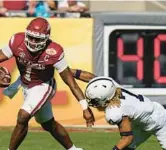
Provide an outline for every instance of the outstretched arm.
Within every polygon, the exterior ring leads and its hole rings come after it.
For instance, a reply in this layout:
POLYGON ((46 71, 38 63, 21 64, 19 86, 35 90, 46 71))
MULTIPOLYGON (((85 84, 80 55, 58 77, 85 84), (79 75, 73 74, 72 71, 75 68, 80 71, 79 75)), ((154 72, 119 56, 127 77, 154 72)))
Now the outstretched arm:
POLYGON ((94 123, 94 118, 93 114, 90 109, 89 107, 88 109, 88 104, 85 98, 83 93, 78 85, 75 80, 69 67, 67 67, 67 68, 63 70, 63 71, 59 73, 64 82, 68 85, 73 94, 77 99, 81 105, 83 109, 83 115, 86 120, 87 126, 92 126, 94 123))
POLYGON ((71 69, 71 74, 72 72, 73 77, 84 82, 88 82, 95 77, 97 77, 95 75, 89 72, 83 70, 75 69, 71 69))
POLYGON ((65 70, 60 73, 60 75, 63 80, 69 87, 74 95, 77 99, 78 101, 84 99, 84 95, 78 85, 75 81, 72 75, 71 71, 69 67, 68 66, 65 70))
POLYGON ((125 118, 124 116, 120 124, 118 125, 120 134, 121 136, 121 138, 117 145, 115 146, 113 150, 123 150, 123 149, 128 147, 131 143, 133 139, 132 129, 131 124, 131 122, 127 116, 125 118))
POLYGON ((2 62, 9 59, 3 52, 1 48, 0 50, 0 62, 2 62))

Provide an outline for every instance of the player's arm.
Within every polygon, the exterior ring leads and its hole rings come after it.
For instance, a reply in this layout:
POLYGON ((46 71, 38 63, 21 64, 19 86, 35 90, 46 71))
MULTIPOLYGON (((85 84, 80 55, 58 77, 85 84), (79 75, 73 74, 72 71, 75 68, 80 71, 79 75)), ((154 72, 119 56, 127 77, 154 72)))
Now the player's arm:
POLYGON ((121 137, 121 138, 114 148, 112 149, 115 150, 122 150, 128 146, 132 143, 133 137, 132 131, 131 122, 128 117, 123 117, 121 122, 120 123, 119 125, 118 123, 119 130, 121 137))
POLYGON ((92 126, 94 123, 94 117, 92 111, 91 111, 89 107, 88 109, 88 104, 86 100, 82 91, 76 82, 69 67, 67 67, 67 68, 63 70, 63 71, 59 73, 64 82, 68 85, 73 94, 77 99, 81 105, 83 109, 83 113, 84 117, 86 120, 87 126, 92 126))
POLYGON ((71 74, 72 72, 73 77, 84 82, 88 82, 95 77, 97 77, 95 75, 89 72, 83 70, 77 69, 71 69, 71 74))
POLYGON ((88 106, 88 104, 86 100, 82 91, 76 82, 69 67, 68 66, 68 65, 64 57, 64 55, 62 47, 58 47, 60 48, 59 51, 60 51, 59 53, 58 60, 56 56, 55 59, 56 57, 56 64, 55 62, 54 66, 59 73, 62 79, 69 87, 71 91, 76 98, 78 100, 82 107, 83 111, 83 115, 86 121, 87 125, 88 126, 92 126, 94 123, 94 117, 92 112, 88 106))
POLYGON ((79 101, 83 99, 84 99, 84 95, 78 85, 74 79, 71 71, 69 67, 68 66, 65 70, 60 73, 60 75, 63 80, 70 88, 72 92, 77 99, 79 101))
POLYGON ((9 59, 4 53, 1 48, 0 51, 0 62, 2 62, 9 59))
POLYGON ((0 48, 0 63, 6 60, 7 60, 13 56, 13 49, 15 44, 14 40, 15 42, 15 36, 13 35, 9 41, 9 44, 8 44, 2 48, 0 48))

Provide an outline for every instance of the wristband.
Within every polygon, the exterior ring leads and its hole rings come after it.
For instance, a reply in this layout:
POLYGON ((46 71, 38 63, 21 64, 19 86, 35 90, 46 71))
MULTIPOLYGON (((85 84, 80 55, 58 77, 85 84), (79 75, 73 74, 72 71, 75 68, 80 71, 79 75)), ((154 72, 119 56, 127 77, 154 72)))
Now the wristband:
POLYGON ((83 110, 87 109, 88 108, 88 104, 86 100, 87 99, 82 99, 84 100, 80 100, 79 102, 83 110))
POLYGON ((121 150, 116 146, 113 146, 115 147, 111 150, 121 150))
POLYGON ((120 136, 129 136, 133 135, 132 131, 128 131, 130 132, 120 132, 120 136))
POLYGON ((74 76, 76 79, 79 79, 81 72, 81 70, 77 69, 76 68, 76 72, 74 76))

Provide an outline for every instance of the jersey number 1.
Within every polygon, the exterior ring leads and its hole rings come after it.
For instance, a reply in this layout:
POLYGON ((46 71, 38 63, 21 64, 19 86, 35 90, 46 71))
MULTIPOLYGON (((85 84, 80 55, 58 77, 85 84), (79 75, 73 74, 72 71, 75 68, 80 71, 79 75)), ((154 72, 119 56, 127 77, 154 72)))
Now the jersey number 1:
POLYGON ((139 95, 134 94, 124 89, 120 89, 122 90, 122 94, 121 97, 119 98, 124 99, 125 99, 125 95, 124 97, 123 93, 125 93, 136 98, 141 102, 144 102, 144 100, 143 96, 139 94, 139 95))
POLYGON ((26 72, 24 76, 27 81, 31 81, 31 72, 32 68, 31 67, 27 67, 26 70, 26 72))

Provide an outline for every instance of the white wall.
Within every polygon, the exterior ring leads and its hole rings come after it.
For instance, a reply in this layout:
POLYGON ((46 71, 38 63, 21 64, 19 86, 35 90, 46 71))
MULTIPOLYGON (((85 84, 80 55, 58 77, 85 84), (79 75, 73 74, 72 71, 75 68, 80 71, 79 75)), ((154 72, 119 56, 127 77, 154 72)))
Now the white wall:
POLYGON ((145 2, 143 1, 139 1, 133 2, 135 1, 131 2, 133 1, 106 1, 102 0, 104 1, 89 1, 90 9, 90 11, 145 11, 145 2))

